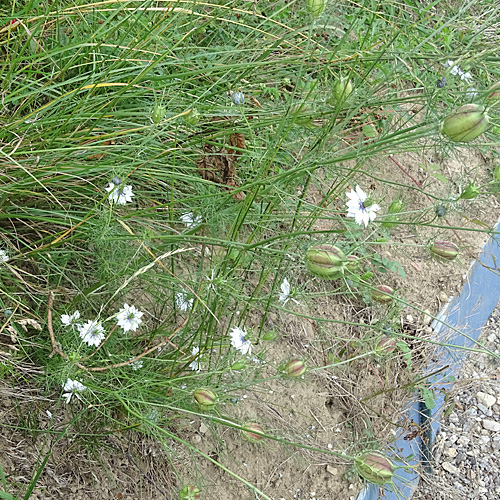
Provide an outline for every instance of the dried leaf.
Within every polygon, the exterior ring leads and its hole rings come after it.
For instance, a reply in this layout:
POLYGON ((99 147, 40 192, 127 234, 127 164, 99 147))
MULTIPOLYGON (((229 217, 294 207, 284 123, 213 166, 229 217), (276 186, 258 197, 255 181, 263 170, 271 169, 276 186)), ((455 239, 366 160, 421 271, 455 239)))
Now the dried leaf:
POLYGON ((242 154, 242 150, 246 149, 245 139, 243 134, 241 133, 234 133, 230 135, 229 140, 229 144, 230 146, 238 148, 237 150, 229 149, 228 147, 228 154, 236 156, 236 157, 242 154))
MULTIPOLYGON (((224 147, 214 153, 212 146, 205 144, 203 148, 204 154, 197 162, 197 168, 202 178, 209 181, 224 185, 231 191, 240 185, 237 181, 236 168, 236 155, 229 154, 224 147)), ((240 200, 244 199, 244 194, 240 192, 234 195, 236 200, 240 200)), ((241 134, 232 134, 235 135, 243 135, 241 134)), ((235 142, 239 141, 235 138, 235 142)), ((243 147, 244 145, 244 137, 243 139, 243 147)))

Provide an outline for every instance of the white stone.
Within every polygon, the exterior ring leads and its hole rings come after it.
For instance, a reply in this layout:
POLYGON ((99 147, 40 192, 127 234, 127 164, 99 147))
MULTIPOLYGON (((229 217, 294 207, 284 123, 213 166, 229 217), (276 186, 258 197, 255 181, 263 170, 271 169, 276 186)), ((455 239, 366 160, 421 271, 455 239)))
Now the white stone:
POLYGON ((459 475, 460 473, 459 469, 455 466, 449 462, 443 462, 442 467, 446 471, 456 475, 459 475))
POLYGON ((483 427, 487 430, 494 432, 500 432, 500 422, 497 422, 492 420, 484 419, 482 422, 483 427))
POLYGON ((487 338, 488 342, 493 343, 497 342, 496 341, 496 335, 494 334, 490 334, 487 338))
POLYGON ((466 447, 468 446, 470 442, 470 438, 469 438, 466 436, 460 436, 457 442, 460 446, 466 447))
POLYGON ((334 476, 338 475, 338 469, 333 467, 330 465, 328 465, 327 468, 327 472, 334 476))
POLYGON ((427 326, 428 324, 429 326, 432 320, 433 319, 429 310, 427 309, 423 312, 422 319, 422 323, 427 326))
POLYGON ((489 394, 487 394, 483 392, 478 392, 476 396, 478 403, 482 404, 488 408, 492 407, 496 402, 496 398, 493 396, 489 394))
POLYGON ((443 451, 444 455, 448 456, 448 457, 452 458, 456 457, 458 453, 456 449, 451 447, 449 448, 448 448, 443 451))

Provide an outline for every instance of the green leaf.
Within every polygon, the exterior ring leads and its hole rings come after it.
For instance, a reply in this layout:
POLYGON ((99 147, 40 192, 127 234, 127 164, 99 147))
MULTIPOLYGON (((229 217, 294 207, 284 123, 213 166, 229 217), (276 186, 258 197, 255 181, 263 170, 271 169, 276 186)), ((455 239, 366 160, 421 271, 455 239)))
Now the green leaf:
POLYGON ((444 183, 448 183, 449 182, 447 178, 443 175, 439 173, 436 172, 432 174, 435 179, 439 180, 444 183))
POLYGON ((362 130, 363 134, 368 138, 375 138, 379 135, 378 134, 373 124, 365 124, 364 126, 363 124, 362 130))

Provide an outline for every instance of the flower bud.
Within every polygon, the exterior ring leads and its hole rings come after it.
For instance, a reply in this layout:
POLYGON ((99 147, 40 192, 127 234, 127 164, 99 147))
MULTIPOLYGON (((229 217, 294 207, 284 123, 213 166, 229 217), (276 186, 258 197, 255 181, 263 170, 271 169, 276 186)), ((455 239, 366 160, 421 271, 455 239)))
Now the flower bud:
POLYGON ((387 483, 391 483, 396 468, 392 462, 380 452, 374 451, 364 453, 354 459, 356 469, 359 475, 366 480, 378 485, 382 485, 387 483))
POLYGON ((243 435, 248 441, 256 443, 260 441, 265 438, 261 435, 254 433, 257 432, 264 433, 262 426, 256 423, 252 422, 248 422, 243 425, 243 435))
POLYGON ((447 116, 444 120, 441 129, 442 134, 446 135, 451 140, 455 142, 470 142, 486 131, 489 125, 489 118, 483 106, 476 104, 467 104, 459 108, 453 113, 447 116))
POLYGON ((155 105, 152 112, 151 118, 154 124, 159 124, 166 114, 166 108, 157 104, 155 104, 155 105))
POLYGON ((494 181, 499 182, 500 180, 500 164, 495 167, 493 174, 494 181))
POLYGON ((309 271, 317 276, 327 279, 337 279, 342 276, 347 262, 347 258, 343 252, 338 247, 327 244, 320 244, 312 247, 307 251, 305 257, 306 265, 309 271))
POLYGON ((496 107, 500 105, 500 82, 496 82, 488 91, 488 93, 486 98, 491 107, 496 107))
POLYGON ((397 340, 391 337, 383 336, 377 343, 374 350, 376 355, 381 356, 393 353, 397 346, 397 340))
POLYGON ((394 227, 398 225, 398 219, 397 215, 404 209, 404 203, 399 199, 395 199, 390 205, 388 209, 388 215, 382 223, 383 226, 390 228, 394 227))
POLYGON ((199 122, 200 118, 200 114, 196 108, 191 108, 188 113, 184 114, 184 119, 188 124, 193 126, 197 124, 199 122))
POLYGON ((442 205, 438 205, 437 207, 436 205, 435 212, 436 216, 441 218, 445 216, 447 212, 447 210, 446 206, 442 205))
POLYGON ((179 496, 180 500, 200 500, 201 498, 201 492, 196 486, 190 485, 186 486, 180 490, 180 492, 179 496))
POLYGON ((215 392, 208 388, 198 388, 193 392, 193 396, 197 403, 202 407, 209 408, 215 405, 217 401, 217 396, 215 392))
POLYGON ((298 378, 305 374, 307 370, 307 365, 300 359, 292 359, 284 366, 283 370, 287 376, 294 378, 298 378))
POLYGON ((460 195, 460 199, 472 199, 478 196, 480 192, 478 187, 476 186, 474 182, 471 182, 466 188, 460 195))
POLYGON ((348 96, 353 92, 353 86, 350 80, 342 78, 338 80, 334 86, 333 96, 336 103, 340 103, 346 100, 348 96))
POLYGON ((453 261, 458 255, 459 250, 457 246, 453 242, 445 241, 435 241, 430 247, 431 254, 433 254, 439 260, 453 261))
POLYGON ((239 105, 244 104, 245 98, 244 94, 240 91, 236 91, 231 94, 231 99, 233 103, 239 105))
POLYGON ((322 15, 326 8, 327 2, 327 0, 306 0, 306 7, 309 12, 312 16, 312 17, 316 19, 320 17, 322 15))
POLYGON ((393 300, 393 296, 395 292, 390 286, 384 285, 378 285, 372 290, 371 295, 373 301, 383 304, 389 303, 393 300))

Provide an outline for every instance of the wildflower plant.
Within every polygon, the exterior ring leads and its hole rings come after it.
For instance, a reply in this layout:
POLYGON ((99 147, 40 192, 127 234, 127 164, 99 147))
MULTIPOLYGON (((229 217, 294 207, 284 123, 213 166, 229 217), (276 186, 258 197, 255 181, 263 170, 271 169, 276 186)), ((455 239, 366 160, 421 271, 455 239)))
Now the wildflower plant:
MULTIPOLYGON (((243 478, 221 452, 217 458, 184 437, 194 421, 210 425, 222 448, 229 435, 255 451, 269 439, 302 449, 323 459, 332 454, 357 463, 366 478, 372 477, 378 463, 348 449, 334 451, 314 436, 308 438, 287 416, 317 415, 311 406, 328 385, 334 404, 361 404, 363 383, 342 387, 352 365, 380 383, 397 379, 388 360, 402 349, 385 353, 383 367, 372 366, 381 334, 373 321, 395 321, 421 307, 403 301, 410 287, 396 253, 409 254, 413 265, 460 266, 458 251, 474 246, 460 241, 463 217, 451 223, 462 203, 470 208, 488 196, 472 188, 453 193, 454 188, 473 179, 482 187, 480 171, 446 182, 446 172, 406 164, 398 153, 458 157, 460 149, 492 144, 499 114, 493 85, 498 75, 491 71, 489 55, 497 49, 495 40, 481 39, 481 51, 466 57, 481 32, 498 18, 498 8, 488 5, 480 20, 470 6, 461 6, 461 22, 473 21, 478 30, 466 31, 443 51, 441 30, 457 21, 450 16, 428 23, 429 12, 406 3, 381 5, 375 17, 370 5, 352 3, 339 10, 326 0, 272 3, 252 13, 245 2, 215 2, 208 8, 187 2, 166 7, 143 1, 138 10, 121 1, 94 9, 61 0, 55 17, 51 2, 38 2, 33 16, 15 3, 0 27, 5 70, 2 79, 0 255, 2 331, 14 346, 2 374, 22 394, 41 395, 27 412, 53 412, 53 423, 60 417, 51 403, 61 397, 71 417, 65 420, 75 447, 106 433, 120 439, 125 431, 151 439, 177 457, 179 445, 187 448, 194 465, 181 468, 195 477, 201 459, 264 499, 276 496, 257 487, 261 478, 243 478), (293 401, 291 387, 309 385, 314 397, 293 401), (279 407, 273 400, 278 391, 294 408, 279 407), (262 408, 282 418, 261 422, 262 408)), ((361 422, 398 422, 392 415, 377 416, 362 406, 344 409, 354 430, 361 422)), ((202 477, 181 478, 164 496, 174 498, 185 484, 202 484, 202 477)), ((31 414, 16 426, 19 431, 39 417, 31 414)), ((378 429, 377 438, 385 444, 393 434, 378 429)), ((27 498, 26 485, 19 485, 14 497, 27 498)), ((268 463, 285 463, 289 457, 275 456, 268 463)), ((489 232, 488 220, 473 229, 489 232)), ((31 486, 41 477, 46 457, 31 486)), ((447 274, 462 274, 459 266, 447 274)))

